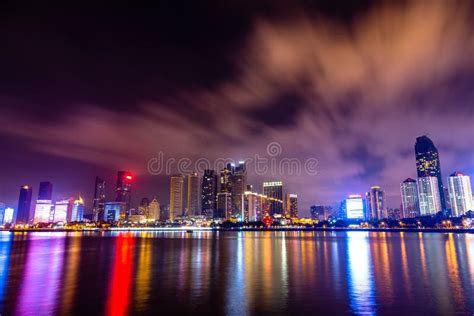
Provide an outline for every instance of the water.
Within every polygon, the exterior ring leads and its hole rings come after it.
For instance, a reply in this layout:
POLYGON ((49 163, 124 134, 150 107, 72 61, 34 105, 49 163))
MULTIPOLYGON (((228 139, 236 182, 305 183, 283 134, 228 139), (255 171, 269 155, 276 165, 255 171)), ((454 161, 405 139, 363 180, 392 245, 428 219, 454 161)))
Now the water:
POLYGON ((472 315, 474 311, 474 235, 467 234, 351 232, 196 232, 190 235, 184 232, 108 233, 13 233, 3 232, 0 236, 0 315, 40 315, 44 314, 77 315, 169 314, 240 315, 287 314, 298 315, 319 314, 326 315, 345 314, 440 315, 461 314, 472 315))

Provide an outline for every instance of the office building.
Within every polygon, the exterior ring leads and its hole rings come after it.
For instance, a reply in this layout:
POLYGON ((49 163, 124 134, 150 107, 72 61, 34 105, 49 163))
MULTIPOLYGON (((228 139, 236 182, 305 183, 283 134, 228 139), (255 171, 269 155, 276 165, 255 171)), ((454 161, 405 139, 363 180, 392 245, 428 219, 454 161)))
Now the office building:
POLYGON ((95 184, 94 192, 93 205, 93 221, 98 221, 98 220, 103 218, 104 207, 106 200, 105 190, 106 182, 99 177, 96 177, 95 184))
POLYGON ((402 182, 400 186, 401 187, 402 209, 402 217, 412 217, 410 218, 416 217, 420 215, 419 209, 417 181, 411 178, 408 178, 402 182))
POLYGON ((175 175, 171 176, 170 181, 170 201, 169 220, 172 221, 178 216, 184 213, 183 201, 184 197, 184 176, 179 174, 180 175, 175 175))
POLYGON ((124 212, 119 216, 123 219, 126 218, 130 209, 132 182, 134 178, 130 171, 119 171, 117 175, 116 192, 116 198, 115 202, 120 202, 125 203, 126 207, 124 212))
POLYGON ((440 202, 439 208, 442 210, 446 210, 446 204, 445 199, 442 179, 440 162, 438 150, 434 144, 431 139, 426 136, 420 136, 422 137, 417 137, 415 146, 416 162, 418 179, 419 178, 436 177, 438 187, 437 191, 439 196, 440 202))
POLYGON ((150 221, 159 221, 161 217, 161 214, 160 205, 158 201, 155 196, 152 200, 148 205, 148 211, 147 220, 150 221))
POLYGON ((218 184, 216 171, 212 170, 205 170, 202 180, 201 193, 201 215, 209 217, 217 217, 216 207, 217 197, 217 184, 218 184))
POLYGON ((364 200, 361 195, 355 194, 353 195, 349 195, 349 197, 345 199, 344 208, 345 206, 345 218, 349 219, 350 220, 354 219, 355 220, 362 220, 366 219, 366 214, 364 206, 364 200))
POLYGON ((4 225, 5 212, 6 206, 5 204, 0 202, 0 225, 4 225))
POLYGON ((69 221, 70 221, 72 210, 73 203, 73 199, 65 199, 61 200, 58 200, 54 205, 54 212, 52 222, 56 222, 54 223, 60 222, 65 223, 69 221))
POLYGON ((442 211, 439 191, 438 178, 436 177, 421 177, 417 179, 418 198, 420 212, 420 216, 433 215, 441 211, 442 211))
POLYGON ((457 217, 465 214, 467 211, 474 210, 470 177, 460 172, 453 172, 448 178, 448 187, 451 210, 452 215, 457 217))
POLYGON ((82 222, 84 219, 84 214, 85 204, 83 199, 79 194, 79 198, 73 201, 72 207, 71 214, 68 221, 73 222, 82 222))
POLYGON ((20 190, 18 206, 16 214, 15 223, 18 224, 29 224, 30 218, 31 205, 32 195, 32 187, 28 185, 24 185, 20 187, 20 190))
POLYGON ((333 212, 333 208, 331 206, 321 205, 312 205, 310 208, 310 213, 313 220, 323 221, 327 220, 329 216, 331 216, 333 212))
POLYGON ((275 181, 271 182, 263 182, 263 194, 269 198, 270 198, 269 203, 269 215, 272 216, 277 214, 282 215, 283 213, 283 185, 281 181, 275 181))
POLYGON ((285 206, 286 210, 284 215, 293 218, 298 218, 298 212, 297 195, 295 194, 287 193, 286 196, 286 204, 285 206))
POLYGON ((383 190, 378 186, 372 186, 370 190, 366 194, 366 205, 367 219, 372 220, 378 220, 382 219, 386 216, 385 211, 386 213, 385 202, 385 194, 383 190))
POLYGON ((116 222, 120 220, 123 220, 123 214, 125 214, 127 209, 127 205, 126 202, 106 202, 104 205, 104 211, 102 220, 108 222, 116 222))
POLYGON ((232 217, 232 198, 231 193, 227 192, 219 192, 217 195, 217 210, 215 218, 223 218, 228 219, 232 217))
POLYGON ((247 184, 247 178, 246 161, 240 161, 238 165, 234 169, 231 177, 232 181, 231 189, 232 197, 232 203, 233 215, 243 217, 243 204, 244 194, 246 190, 247 184))
POLYGON ((43 181, 45 182, 40 182, 38 194, 38 198, 36 202, 33 223, 50 223, 54 222, 54 205, 52 202, 52 182, 43 181))
POLYGON ((199 179, 197 173, 192 173, 187 176, 187 188, 188 186, 187 195, 187 207, 185 216, 186 215, 198 215, 200 214, 199 207, 199 179))
POLYGON ((11 224, 13 223, 14 215, 14 209, 9 207, 6 207, 5 209, 3 223, 4 225, 11 224))

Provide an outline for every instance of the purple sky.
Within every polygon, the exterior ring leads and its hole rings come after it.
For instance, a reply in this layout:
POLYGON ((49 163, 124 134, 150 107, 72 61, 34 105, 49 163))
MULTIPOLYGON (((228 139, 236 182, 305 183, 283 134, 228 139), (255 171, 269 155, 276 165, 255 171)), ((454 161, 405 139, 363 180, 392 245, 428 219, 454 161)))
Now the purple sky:
POLYGON ((29 9, 5 8, 8 17, 0 22, 0 34, 4 40, 0 63, 0 124, 1 146, 0 200, 16 208, 20 184, 32 184, 36 196, 39 181, 50 180, 54 186, 53 195, 58 198, 82 193, 89 207, 96 174, 106 179, 111 195, 117 170, 130 170, 137 174, 133 197, 136 204, 144 196, 157 196, 162 204, 168 203, 168 177, 147 174, 147 162, 161 152, 168 158, 210 159, 229 158, 237 160, 258 154, 265 158, 267 145, 272 142, 280 143, 283 152, 277 158, 318 159, 317 175, 256 175, 250 167, 249 181, 260 190, 262 180, 284 180, 285 191, 299 194, 301 211, 316 203, 336 204, 349 193, 364 193, 372 185, 379 185, 386 190, 390 207, 400 206, 399 183, 407 177, 415 177, 414 143, 417 136, 427 134, 439 149, 443 178, 456 170, 474 176, 473 136, 474 132, 474 53, 473 6, 471 2, 418 2, 402 5, 363 2, 360 7, 348 7, 343 4, 304 6, 291 1, 277 1, 259 5, 235 3, 225 7, 213 2, 184 10, 164 6, 157 11, 116 8, 118 15, 104 15, 105 7, 92 12, 86 8, 29 9))

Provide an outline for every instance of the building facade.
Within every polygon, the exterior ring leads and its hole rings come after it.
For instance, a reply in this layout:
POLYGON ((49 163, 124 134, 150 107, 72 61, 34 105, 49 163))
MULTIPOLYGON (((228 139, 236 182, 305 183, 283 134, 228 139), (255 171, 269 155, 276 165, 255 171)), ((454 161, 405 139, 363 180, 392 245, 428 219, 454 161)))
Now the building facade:
POLYGON ((451 208, 451 212, 453 216, 459 216, 464 215, 467 211, 474 210, 474 209, 470 177, 460 172, 453 172, 448 178, 448 185, 450 204, 451 208))
POLYGON ((184 212, 183 200, 184 198, 184 176, 179 174, 171 176, 170 181, 170 207, 168 219, 172 221, 178 216, 182 215, 184 212))
POLYGON ((420 215, 419 207, 417 181, 411 178, 408 178, 402 182, 400 186, 401 190, 402 208, 402 217, 412 217, 410 218, 416 217, 420 215))
POLYGON ((96 177, 95 184, 94 192, 93 205, 93 221, 98 221, 98 220, 103 218, 104 206, 105 206, 106 198, 105 190, 106 186, 106 182, 102 179, 100 177, 96 177))
POLYGON ((439 207, 442 210, 446 210, 446 204, 442 179, 440 162, 439 155, 438 151, 432 140, 426 136, 417 137, 415 147, 416 162, 417 172, 418 178, 435 177, 437 178, 437 183, 438 187, 437 191, 439 196, 440 203, 439 207))
POLYGON ((278 214, 283 216, 283 183, 280 181, 275 181, 271 182, 263 182, 263 194, 272 200, 269 201, 269 215, 272 216, 278 214))
POLYGON ((198 215, 200 214, 199 209, 199 179, 197 173, 193 173, 187 176, 187 188, 188 186, 187 195, 187 204, 186 215, 198 215))
POLYGON ((217 187, 218 181, 216 171, 207 169, 204 173, 202 180, 201 193, 201 215, 209 217, 217 217, 216 207, 217 199, 217 192, 218 188, 217 187))
POLYGON ((297 202, 298 198, 296 194, 287 193, 286 195, 285 208, 286 209, 284 215, 293 218, 298 218, 298 204, 297 202))
POLYGON ((385 194, 383 190, 378 186, 372 186, 366 194, 366 205, 367 219, 372 220, 379 220, 386 217, 385 194))
POLYGON ((437 177, 419 177, 417 180, 418 197, 420 213, 421 216, 432 215, 442 211, 439 189, 438 181, 437 177))
POLYGON ((28 185, 23 185, 20 189, 19 199, 18 206, 16 214, 15 223, 18 224, 29 224, 30 218, 31 205, 32 195, 32 187, 28 185))

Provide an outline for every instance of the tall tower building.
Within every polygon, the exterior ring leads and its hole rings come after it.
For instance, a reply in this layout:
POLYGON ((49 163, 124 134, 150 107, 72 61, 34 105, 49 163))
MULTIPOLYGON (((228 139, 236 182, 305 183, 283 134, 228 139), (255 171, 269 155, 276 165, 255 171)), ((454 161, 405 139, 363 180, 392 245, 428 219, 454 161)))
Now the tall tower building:
POLYGON ((384 191, 378 186, 372 186, 370 190, 366 194, 366 210, 369 220, 378 220, 386 217, 385 196, 384 191))
POLYGON ((233 180, 232 178, 235 170, 235 166, 232 164, 227 164, 227 166, 220 172, 219 191, 219 192, 224 193, 232 193, 232 188, 233 180))
POLYGON ((438 181, 437 177, 419 177, 417 180, 418 197, 420 212, 420 216, 432 215, 442 211, 440 198, 438 181))
POLYGON ((171 176, 170 181, 170 201, 169 220, 173 221, 177 215, 183 214, 184 210, 183 204, 184 192, 184 176, 179 174, 180 175, 175 175, 171 176))
POLYGON ((82 222, 83 220, 85 205, 83 198, 79 195, 78 199, 74 200, 72 207, 71 215, 69 221, 74 222, 82 222))
POLYGON ((417 183, 415 179, 408 178, 402 182, 400 186, 401 187, 402 209, 402 217, 416 217, 420 215, 419 208, 418 196, 417 183))
POLYGON ((105 188, 106 184, 104 180, 103 181, 100 177, 96 177, 94 193, 93 204, 93 221, 98 221, 98 220, 103 218, 104 209, 106 197, 105 192, 105 188))
POLYGON ((219 192, 217 195, 217 216, 213 217, 229 219, 230 218, 231 218, 233 214, 232 209, 232 198, 231 193, 225 192, 219 192))
POLYGON ((205 216, 210 216, 217 217, 216 207, 217 197, 217 176, 215 170, 204 170, 204 174, 202 179, 201 194, 201 214, 205 216))
MULTIPOLYGON (((126 207, 126 211, 124 212, 128 212, 130 208, 131 196, 131 190, 132 186, 133 176, 130 171, 119 171, 117 175, 116 194, 116 202, 120 202, 125 203, 126 207)), ((128 214, 121 214, 122 218, 126 216, 128 214)))
POLYGON ((243 203, 244 199, 244 194, 246 190, 247 183, 247 179, 246 162, 241 160, 237 166, 236 166, 232 175, 232 184, 231 188, 232 194, 232 207, 234 215, 243 217, 244 207, 243 203))
POLYGON ((298 216, 298 212, 297 195, 295 194, 287 193, 286 196, 286 207, 285 216, 289 216, 292 218, 297 218, 298 216))
POLYGON ((149 211, 147 219, 149 221, 156 221, 160 220, 161 214, 160 209, 160 205, 158 201, 155 196, 149 204, 148 207, 149 211))
POLYGON ((436 177, 437 181, 440 203, 441 210, 446 210, 446 204, 441 173, 439 154, 437 149, 431 139, 426 136, 421 136, 416 138, 415 150, 416 158, 417 174, 419 178, 424 177, 436 177))
POLYGON ((188 184, 187 201, 187 214, 185 215, 199 215, 199 179, 197 173, 193 173, 189 175, 188 174, 187 179, 188 184))
POLYGON ((470 210, 474 210, 474 206, 473 201, 470 177, 460 172, 455 172, 448 177, 448 186, 450 202, 451 207, 453 216, 461 216, 466 212, 470 210))
POLYGON ((274 216, 272 215, 279 214, 283 214, 283 185, 281 181, 274 181, 272 182, 263 182, 263 194, 269 198, 269 215, 274 216))
POLYGON ((24 185, 20 187, 20 190, 19 199, 15 222, 17 224, 22 224, 24 225, 29 223, 30 217, 31 206, 32 194, 32 190, 31 186, 28 185, 24 185))
POLYGON ((52 183, 46 181, 44 182, 40 182, 39 190, 38 194, 38 198, 36 202, 34 216, 34 223, 49 223, 54 221, 54 206, 52 202, 52 183))

